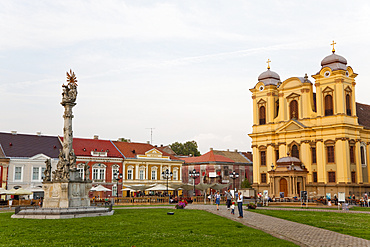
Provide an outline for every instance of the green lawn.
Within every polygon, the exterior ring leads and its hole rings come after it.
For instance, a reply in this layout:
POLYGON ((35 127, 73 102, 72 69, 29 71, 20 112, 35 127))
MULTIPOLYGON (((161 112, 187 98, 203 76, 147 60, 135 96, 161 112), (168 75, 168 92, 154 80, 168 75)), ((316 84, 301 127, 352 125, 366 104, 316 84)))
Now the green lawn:
POLYGON ((354 207, 350 208, 350 210, 355 211, 370 211, 370 207, 354 207))
POLYGON ((370 240, 370 214, 343 213, 327 212, 300 211, 260 210, 253 210, 253 212, 259 213, 288 220, 309 225, 341 233, 370 240))
POLYGON ((7 246, 213 246, 296 246, 291 243, 271 236, 261 231, 246 227, 240 223, 203 211, 193 210, 145 209, 117 209, 113 216, 59 220, 10 219, 11 213, 0 213, 0 245, 7 246), (170 211, 174 211, 176 215, 166 215, 170 211))

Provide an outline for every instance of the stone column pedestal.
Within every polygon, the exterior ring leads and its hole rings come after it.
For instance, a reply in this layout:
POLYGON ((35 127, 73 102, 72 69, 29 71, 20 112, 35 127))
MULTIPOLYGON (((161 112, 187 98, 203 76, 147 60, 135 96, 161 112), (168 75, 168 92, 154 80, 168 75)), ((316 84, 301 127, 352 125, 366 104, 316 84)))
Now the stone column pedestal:
POLYGON ((86 207, 90 206, 90 200, 88 194, 92 186, 92 182, 68 181, 70 182, 43 182, 44 195, 43 208, 59 208, 82 207, 86 207))

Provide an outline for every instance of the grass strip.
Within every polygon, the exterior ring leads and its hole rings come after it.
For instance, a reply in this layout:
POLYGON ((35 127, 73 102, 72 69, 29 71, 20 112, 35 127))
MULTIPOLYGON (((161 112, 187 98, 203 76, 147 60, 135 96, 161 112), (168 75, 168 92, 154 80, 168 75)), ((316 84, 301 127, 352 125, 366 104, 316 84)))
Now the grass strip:
POLYGON ((252 210, 254 212, 275 217, 309 225, 333 231, 340 233, 357 237, 370 240, 370 214, 343 213, 327 212, 303 211, 294 211, 272 210, 252 210))

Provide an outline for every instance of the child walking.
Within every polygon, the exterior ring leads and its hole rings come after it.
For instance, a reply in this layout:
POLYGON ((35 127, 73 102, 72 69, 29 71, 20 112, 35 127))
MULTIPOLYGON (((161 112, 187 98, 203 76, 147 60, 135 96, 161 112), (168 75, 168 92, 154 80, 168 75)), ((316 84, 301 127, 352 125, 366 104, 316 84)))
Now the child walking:
POLYGON ((235 215, 235 210, 234 212, 235 208, 235 202, 232 202, 231 209, 231 214, 235 215))

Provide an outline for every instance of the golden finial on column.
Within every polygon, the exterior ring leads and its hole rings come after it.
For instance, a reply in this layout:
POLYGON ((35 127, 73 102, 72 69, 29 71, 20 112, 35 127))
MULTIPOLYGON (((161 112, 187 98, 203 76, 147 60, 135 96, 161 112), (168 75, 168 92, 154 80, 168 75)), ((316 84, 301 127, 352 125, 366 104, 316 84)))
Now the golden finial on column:
POLYGON ((334 41, 334 39, 331 45, 333 46, 332 52, 335 53, 335 49, 334 46, 336 43, 334 41))
POLYGON ((268 65, 267 69, 270 69, 270 64, 268 63, 272 62, 268 59, 267 61, 268 65))

